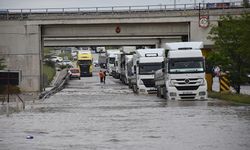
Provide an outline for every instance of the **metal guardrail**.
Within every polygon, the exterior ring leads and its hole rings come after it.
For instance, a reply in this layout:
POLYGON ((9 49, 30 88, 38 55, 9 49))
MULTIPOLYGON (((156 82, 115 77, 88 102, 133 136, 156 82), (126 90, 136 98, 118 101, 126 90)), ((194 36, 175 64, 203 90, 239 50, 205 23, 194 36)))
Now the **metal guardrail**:
POLYGON ((25 19, 25 16, 34 15, 40 14, 47 15, 57 14, 61 15, 72 14, 94 14, 109 13, 113 14, 118 13, 127 13, 144 12, 148 12, 148 13, 157 11, 164 12, 176 10, 188 10, 209 9, 218 9, 239 8, 243 8, 243 2, 241 1, 234 1, 236 2, 232 2, 210 3, 204 3, 182 4, 177 4, 161 5, 163 4, 157 5, 152 5, 130 6, 120 6, 98 7, 85 7, 63 8, 40 8, 34 9, 30 8, 16 9, 4 9, 0 10, 0 19, 4 19, 8 20, 12 18, 10 17, 14 15, 18 15, 21 17, 18 19, 25 19))
POLYGON ((69 79, 69 75, 67 71, 67 69, 63 69, 65 70, 61 71, 62 75, 61 73, 61 78, 57 81, 56 82, 54 86, 51 90, 43 92, 40 94, 39 99, 45 100, 45 99, 50 97, 52 95, 58 92, 63 89, 63 88, 65 84, 68 80, 69 79))

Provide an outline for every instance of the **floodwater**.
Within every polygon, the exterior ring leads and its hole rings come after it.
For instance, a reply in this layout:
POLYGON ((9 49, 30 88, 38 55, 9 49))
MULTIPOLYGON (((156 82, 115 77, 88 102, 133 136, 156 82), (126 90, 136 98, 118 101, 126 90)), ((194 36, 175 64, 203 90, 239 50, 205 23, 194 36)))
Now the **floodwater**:
POLYGON ((26 106, 25 110, 18 113, 12 113, 9 118, 4 115, 0 115, 0 149, 7 150, 64 150, 68 149, 79 150, 87 149, 94 150, 140 150, 208 150, 250 150, 250 106, 232 104, 222 101, 211 99, 207 101, 168 101, 158 98, 154 95, 139 95, 133 94, 131 89, 126 86, 121 84, 120 81, 109 76, 107 78, 106 84, 100 84, 95 72, 94 77, 87 77, 80 80, 71 80, 65 89, 44 101, 36 101, 34 104, 26 106), (27 139, 26 136, 33 136, 33 139, 27 139))

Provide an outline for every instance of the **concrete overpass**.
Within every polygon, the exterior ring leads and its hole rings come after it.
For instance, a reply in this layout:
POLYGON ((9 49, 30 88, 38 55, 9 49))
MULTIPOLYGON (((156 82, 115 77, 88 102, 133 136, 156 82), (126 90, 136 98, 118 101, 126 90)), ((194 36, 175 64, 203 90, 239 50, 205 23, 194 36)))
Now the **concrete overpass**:
POLYGON ((101 11, 82 11, 78 8, 77 11, 63 12, 48 11, 42 12, 23 11, 19 12, 16 11, 0 14, 0 55, 5 58, 8 69, 13 70, 22 70, 22 81, 20 86, 23 91, 40 91, 41 87, 41 64, 43 49, 44 46, 81 46, 104 45, 154 45, 157 47, 162 47, 164 43, 178 41, 203 41, 206 47, 210 47, 214 44, 206 38, 212 26, 217 24, 220 16, 225 15, 239 15, 246 12, 250 12, 249 8, 206 9, 186 9, 174 10, 163 9, 150 9, 149 5, 146 9, 141 9, 134 12, 130 6, 128 10, 113 11, 116 9, 101 11), (209 26, 206 28, 199 27, 199 15, 204 15, 209 16, 209 26))

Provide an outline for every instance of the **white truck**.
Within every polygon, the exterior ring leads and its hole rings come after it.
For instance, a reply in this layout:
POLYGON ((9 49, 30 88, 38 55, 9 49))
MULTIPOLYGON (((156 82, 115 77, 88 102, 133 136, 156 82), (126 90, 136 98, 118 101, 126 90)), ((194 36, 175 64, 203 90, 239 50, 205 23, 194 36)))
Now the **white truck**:
POLYGON ((121 69, 121 52, 117 54, 115 58, 115 63, 113 68, 112 69, 112 76, 116 79, 120 79, 121 69))
POLYGON ((203 42, 177 42, 175 43, 166 43, 166 48, 168 51, 164 61, 162 69, 158 70, 155 74, 155 85, 157 89, 157 96, 171 100, 203 100, 207 99, 207 83, 205 77, 205 61, 200 48, 203 48, 203 42))
POLYGON ((130 69, 128 65, 129 61, 132 61, 133 55, 131 54, 128 55, 124 55, 124 60, 121 61, 123 61, 121 65, 121 73, 120 78, 123 83, 127 85, 128 83, 129 74, 131 71, 131 66, 130 69))
POLYGON ((106 49, 105 51, 105 47, 96 47, 96 53, 105 53, 106 49))
POLYGON ((162 48, 158 48, 160 49, 140 49, 136 50, 136 52, 133 56, 133 76, 131 76, 131 85, 128 85, 133 88, 133 92, 138 93, 144 93, 146 94, 151 93, 155 93, 156 91, 154 79, 154 75, 155 71, 160 69, 162 67, 162 63, 164 59, 163 55, 164 53, 164 49, 162 48))
POLYGON ((107 51, 106 49, 107 64, 106 68, 107 66, 107 71, 109 75, 112 75, 112 67, 114 70, 115 61, 118 53, 119 55, 120 51, 119 49, 109 49, 107 51))
POLYGON ((127 84, 128 84, 127 76, 128 78, 126 63, 128 63, 129 60, 132 59, 134 52, 135 54, 136 47, 134 46, 123 46, 121 49, 121 53, 122 54, 118 55, 118 67, 119 69, 117 70, 121 72, 119 72, 120 76, 120 81, 121 79, 122 83, 127 84))

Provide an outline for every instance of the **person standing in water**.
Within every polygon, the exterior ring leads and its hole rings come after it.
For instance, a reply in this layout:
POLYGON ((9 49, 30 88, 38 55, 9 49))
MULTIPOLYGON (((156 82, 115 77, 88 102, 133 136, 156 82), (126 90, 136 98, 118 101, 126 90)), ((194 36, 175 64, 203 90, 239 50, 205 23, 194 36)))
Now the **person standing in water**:
POLYGON ((100 79, 100 83, 102 83, 104 80, 104 74, 101 69, 98 74, 100 79))
POLYGON ((106 77, 106 71, 103 71, 104 76, 103 77, 103 81, 105 85, 106 77))

